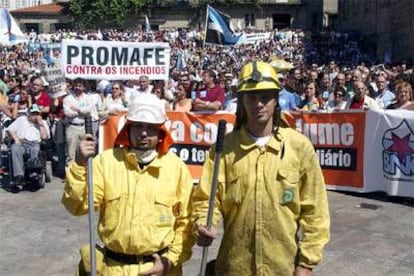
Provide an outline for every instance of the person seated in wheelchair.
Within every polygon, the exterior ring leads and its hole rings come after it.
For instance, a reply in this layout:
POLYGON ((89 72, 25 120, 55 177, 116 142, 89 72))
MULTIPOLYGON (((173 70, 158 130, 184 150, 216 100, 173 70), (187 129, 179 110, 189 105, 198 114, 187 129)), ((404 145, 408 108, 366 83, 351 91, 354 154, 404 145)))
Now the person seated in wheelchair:
MULTIPOLYGON (((40 147, 42 140, 50 139, 50 132, 49 127, 46 122, 42 120, 40 108, 35 104, 34 104, 29 108, 27 116, 19 116, 6 130, 7 132, 14 142, 11 146, 12 169, 14 180, 10 186, 10 189, 15 192, 20 191, 25 182, 25 165, 28 167, 37 169, 41 171, 44 165, 40 160, 40 147)), ((35 171, 29 177, 32 185, 38 185, 41 189, 44 185, 41 181, 41 173, 35 171)))

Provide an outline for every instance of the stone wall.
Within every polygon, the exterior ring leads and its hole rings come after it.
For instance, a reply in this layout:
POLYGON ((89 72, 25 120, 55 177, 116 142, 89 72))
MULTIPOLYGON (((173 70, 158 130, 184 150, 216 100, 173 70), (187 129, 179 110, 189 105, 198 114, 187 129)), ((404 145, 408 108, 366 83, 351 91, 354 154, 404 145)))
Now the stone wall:
POLYGON ((375 49, 377 59, 382 62, 385 55, 390 56, 393 62, 397 62, 403 59, 414 58, 414 18, 412 15, 414 11, 414 1, 408 0, 375 0, 370 1, 348 0, 339 0, 338 7, 338 26, 340 31, 358 30, 364 37, 366 43, 372 45, 375 49))

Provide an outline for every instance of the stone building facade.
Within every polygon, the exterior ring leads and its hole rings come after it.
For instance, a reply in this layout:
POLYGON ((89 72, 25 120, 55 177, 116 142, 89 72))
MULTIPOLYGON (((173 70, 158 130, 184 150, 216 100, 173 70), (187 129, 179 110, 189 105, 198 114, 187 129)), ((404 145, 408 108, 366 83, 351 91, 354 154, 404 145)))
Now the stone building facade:
MULTIPOLYGON (((242 28, 248 27, 265 30, 280 29, 287 27, 292 27, 310 30, 318 30, 322 28, 325 22, 331 22, 324 19, 333 15, 332 10, 335 10, 335 5, 338 0, 263 0, 247 1, 238 1, 238 4, 224 4, 225 1, 215 1, 214 7, 227 14, 232 18, 232 22, 234 26, 241 25, 242 28)), ((153 0, 148 2, 148 6, 144 13, 148 14, 149 20, 153 29, 187 28, 192 27, 204 28, 206 8, 197 8, 197 1, 191 0, 172 1, 167 0, 159 1, 153 0)), ((62 26, 66 26, 70 23, 68 11, 69 0, 53 0, 53 4, 39 6, 23 9, 13 10, 12 14, 23 29, 34 29, 38 31, 53 31, 62 26)), ((128 17, 127 26, 132 28, 145 25, 144 18, 128 17)), ((96 26, 99 27, 99 21, 96 26)))
POLYGON ((365 1, 355 0, 338 0, 338 29, 342 31, 357 30, 363 35, 364 42, 371 47, 376 54, 377 59, 381 62, 398 62, 404 59, 413 61, 414 57, 414 16, 414 1, 410 0, 369 0, 365 1))

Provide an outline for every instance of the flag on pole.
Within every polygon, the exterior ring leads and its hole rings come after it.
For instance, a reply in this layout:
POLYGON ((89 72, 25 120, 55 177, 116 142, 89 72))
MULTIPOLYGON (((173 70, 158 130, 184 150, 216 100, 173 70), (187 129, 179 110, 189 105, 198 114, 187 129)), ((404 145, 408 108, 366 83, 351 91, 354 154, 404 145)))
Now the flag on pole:
POLYGON ((222 45, 233 45, 237 44, 239 39, 242 35, 236 35, 230 25, 231 17, 219 11, 208 5, 207 4, 206 25, 206 30, 205 43, 208 43, 222 45))
POLYGON ((237 19, 237 31, 240 32, 243 30, 241 20, 239 19, 237 19))
POLYGON ((7 46, 11 46, 20 43, 27 43, 28 41, 27 37, 25 36, 18 26, 8 10, 4 8, 0 8, 0 44, 6 45, 7 46))
POLYGON ((150 22, 149 24, 149 20, 147 16, 145 16, 145 31, 146 33, 150 33, 152 32, 150 22))

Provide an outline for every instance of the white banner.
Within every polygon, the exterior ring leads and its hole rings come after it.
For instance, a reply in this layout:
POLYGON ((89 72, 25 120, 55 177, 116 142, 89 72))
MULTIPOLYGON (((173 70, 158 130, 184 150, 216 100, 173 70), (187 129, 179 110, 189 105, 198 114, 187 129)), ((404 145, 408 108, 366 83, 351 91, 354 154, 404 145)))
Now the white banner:
POLYGON ((170 59, 170 47, 168 43, 148 43, 105 41, 71 40, 62 40, 62 70, 66 78, 75 79, 73 78, 92 79, 120 80, 137 79, 140 75, 146 75, 151 80, 155 80, 168 79, 170 59))
POLYGON ((366 122, 364 160, 364 191, 368 192, 375 191, 384 191, 390 195, 414 197, 414 112, 403 110, 389 110, 377 112, 371 111, 367 112, 366 122))
POLYGON ((245 33, 241 36, 237 42, 237 44, 253 44, 259 42, 257 41, 265 40, 269 40, 271 37, 271 33, 269 32, 265 32, 267 33, 248 33, 250 34, 245 33))

